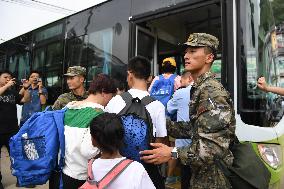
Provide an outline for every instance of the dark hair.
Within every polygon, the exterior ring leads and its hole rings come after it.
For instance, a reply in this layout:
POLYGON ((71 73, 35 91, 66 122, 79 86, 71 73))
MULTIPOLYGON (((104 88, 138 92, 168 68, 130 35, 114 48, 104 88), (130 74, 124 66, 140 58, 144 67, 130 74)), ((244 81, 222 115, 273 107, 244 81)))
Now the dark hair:
POLYGON ((12 76, 13 78, 13 73, 11 71, 7 70, 1 70, 0 72, 0 76, 5 73, 6 73, 12 76))
POLYGON ((30 77, 33 73, 37 73, 39 76, 40 77, 41 77, 41 73, 40 72, 36 70, 32 70, 31 72, 30 70, 30 73, 28 77, 29 79, 30 77))
POLYGON ((118 79, 113 79, 114 81, 115 87, 121 91, 124 90, 126 90, 126 82, 124 82, 118 79))
POLYGON ((136 78, 141 79, 147 80, 149 77, 151 73, 151 65, 150 61, 146 58, 142 56, 135 56, 129 60, 128 67, 128 71, 130 71, 136 78))
POLYGON ((91 135, 96 142, 100 150, 113 154, 115 151, 120 149, 123 145, 124 129, 122 125, 122 121, 120 117, 117 114, 104 112, 106 113, 101 114, 97 116, 91 121, 90 126, 90 131, 91 135))
POLYGON ((165 61, 162 65, 161 71, 163 72, 161 73, 175 73, 176 69, 176 67, 172 65, 171 64, 169 61, 165 61))
POLYGON ((102 92, 107 93, 116 93, 116 88, 113 81, 108 75, 104 74, 98 74, 98 75, 94 77, 91 83, 88 91, 90 95, 91 94, 102 93, 102 92))
POLYGON ((217 54, 216 50, 215 50, 212 48, 208 46, 206 46, 204 47, 204 51, 207 55, 208 54, 212 53, 214 56, 213 61, 216 60, 217 56, 217 54))

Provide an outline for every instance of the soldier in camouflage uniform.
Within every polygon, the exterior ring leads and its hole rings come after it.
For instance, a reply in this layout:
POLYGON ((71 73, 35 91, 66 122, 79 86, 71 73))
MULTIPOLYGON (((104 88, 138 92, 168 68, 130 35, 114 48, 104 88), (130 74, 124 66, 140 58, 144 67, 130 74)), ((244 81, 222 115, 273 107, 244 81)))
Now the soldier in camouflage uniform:
POLYGON ((220 169, 214 164, 214 157, 221 157, 229 166, 233 161, 233 156, 229 149, 229 145, 235 139, 235 121, 233 105, 230 95, 218 81, 214 78, 213 74, 209 71, 216 55, 219 42, 217 38, 211 35, 204 33, 192 33, 189 37, 186 43, 185 57, 185 68, 191 72, 194 82, 191 91, 191 101, 189 106, 190 122, 175 122, 167 121, 168 134, 176 138, 191 138, 193 143, 189 146, 178 148, 169 147, 163 144, 157 143, 151 145, 156 149, 143 151, 141 159, 149 163, 153 163, 158 164, 166 162, 171 158, 179 158, 183 164, 191 166, 192 172, 190 187, 192 189, 227 189, 232 187, 220 169))
POLYGON ((66 74, 63 75, 66 76, 67 76, 67 84, 70 90, 72 90, 68 93, 65 93, 59 96, 52 107, 54 111, 55 110, 61 109, 64 107, 70 102, 73 101, 78 101, 86 99, 88 96, 88 95, 84 87, 84 82, 86 74, 86 70, 84 67, 78 66, 72 66, 74 67, 69 67, 66 74))
MULTIPOLYGON (((69 102, 76 101, 80 101, 86 99, 88 96, 83 84, 86 76, 86 70, 84 67, 78 66, 72 66, 74 67, 69 67, 66 74, 63 75, 67 77, 67 84, 70 90, 70 92, 60 95, 52 107, 53 110, 58 110, 64 108, 69 102)), ((59 176, 54 170, 51 175, 49 181, 49 189, 59 188, 59 176)))

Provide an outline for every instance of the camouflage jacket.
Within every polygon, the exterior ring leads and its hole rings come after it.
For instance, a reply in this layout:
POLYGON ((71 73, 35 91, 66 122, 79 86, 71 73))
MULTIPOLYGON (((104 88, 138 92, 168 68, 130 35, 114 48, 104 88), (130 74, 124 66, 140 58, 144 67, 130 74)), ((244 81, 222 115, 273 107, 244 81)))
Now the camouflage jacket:
POLYGON ((75 95, 72 91, 68 93, 65 93, 59 96, 58 99, 57 99, 52 107, 53 110, 58 110, 63 108, 70 102, 74 101, 78 101, 86 99, 88 96, 88 94, 85 90, 85 93, 81 96, 75 95))
POLYGON ((206 72, 205 74, 201 75, 193 85, 191 91, 191 101, 189 105, 190 122, 175 122, 167 121, 168 134, 176 138, 191 138, 192 142, 191 146, 182 147, 177 149, 180 159, 183 164, 190 165, 192 170, 191 188, 198 189, 204 188, 217 189, 225 189, 231 187, 224 175, 214 163, 214 156, 222 157, 228 165, 232 164, 233 158, 232 154, 229 150, 229 144, 234 140, 235 134, 235 120, 233 104, 229 94, 224 88, 213 76, 212 72, 206 72))

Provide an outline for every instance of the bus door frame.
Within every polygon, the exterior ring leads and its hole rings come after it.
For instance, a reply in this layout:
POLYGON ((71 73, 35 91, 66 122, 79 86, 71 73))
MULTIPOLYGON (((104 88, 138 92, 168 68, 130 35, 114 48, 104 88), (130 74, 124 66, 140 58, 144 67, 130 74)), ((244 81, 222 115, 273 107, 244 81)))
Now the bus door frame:
POLYGON ((221 82, 228 90, 232 95, 233 100, 234 98, 234 76, 235 72, 234 63, 234 42, 229 34, 234 32, 233 23, 233 6, 234 0, 212 0, 204 1, 200 0, 198 1, 187 1, 177 4, 177 5, 159 9, 155 11, 152 11, 136 15, 130 16, 129 19, 129 50, 128 55, 129 59, 136 55, 137 49, 136 42, 136 38, 137 28, 139 23, 159 18, 167 16, 176 14, 180 12, 193 10, 194 9, 216 3, 220 3, 221 7, 220 6, 221 16, 221 23, 222 31, 221 29, 222 41, 222 61, 221 82), (226 48, 231 47, 233 48, 226 48))
POLYGON ((158 74, 158 70, 157 55, 158 57, 157 50, 157 35, 149 31, 144 28, 137 25, 136 26, 136 32, 135 49, 135 56, 139 55, 138 54, 138 42, 139 32, 141 32, 153 38, 154 40, 153 52, 154 50, 153 54, 153 58, 151 61, 150 59, 151 63, 151 72, 153 75, 157 75, 158 74))

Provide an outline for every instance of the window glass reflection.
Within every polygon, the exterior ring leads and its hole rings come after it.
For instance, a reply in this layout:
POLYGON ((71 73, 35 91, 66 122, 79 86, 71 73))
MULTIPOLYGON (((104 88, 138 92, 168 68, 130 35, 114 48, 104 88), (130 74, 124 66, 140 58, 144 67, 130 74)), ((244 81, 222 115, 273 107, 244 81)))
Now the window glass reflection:
POLYGON ((9 61, 9 68, 8 68, 14 75, 17 79, 20 79, 27 78, 27 75, 28 77, 30 67, 29 66, 29 56, 27 51, 26 53, 13 55, 14 56, 10 56, 9 61))
MULTIPOLYGON (((102 73, 107 74, 111 74, 112 49, 113 33, 113 29, 109 28, 104 30, 94 32, 89 35, 89 51, 88 55, 90 62, 89 66, 91 67, 92 71, 89 72, 92 73, 90 72, 95 72, 95 74, 102 73), (96 71, 93 70, 95 69, 96 71)), ((88 76, 88 80, 92 80, 92 75, 89 74, 90 78, 88 76)))
POLYGON ((17 57, 15 56, 11 56, 9 59, 9 65, 8 69, 13 73, 17 72, 16 71, 17 57))
POLYGON ((29 54, 28 52, 19 56, 18 72, 18 79, 23 79, 28 77, 30 68, 29 63, 29 54))
POLYGON ((39 49, 37 49, 34 54, 35 54, 34 57, 34 61, 32 69, 35 70, 42 70, 43 68, 44 63, 45 59, 45 53, 43 48, 39 49))
POLYGON ((108 28, 106 29, 94 32, 89 34, 88 55, 88 63, 87 68, 88 72, 87 79, 88 84, 93 78, 96 74, 102 73, 110 75, 112 77, 122 79, 126 73, 126 66, 120 59, 113 55, 113 38, 114 34, 112 28, 108 28))
POLYGON ((66 57, 67 59, 68 66, 81 65, 87 64, 87 42, 88 38, 87 35, 83 35, 85 36, 81 36, 73 38, 68 40, 68 56, 66 57))
POLYGON ((61 35, 63 31, 63 24, 59 24, 54 26, 53 26, 46 29, 42 31, 36 33, 35 36, 35 41, 38 42, 51 38, 58 35, 61 35))
POLYGON ((281 111, 281 106, 277 107, 275 103, 278 97, 277 95, 269 93, 265 93, 257 88, 257 79, 261 76, 265 76, 268 85, 275 86, 282 86, 284 73, 282 62, 284 55, 284 46, 283 33, 284 25, 283 2, 279 0, 250 0, 248 1, 240 1, 240 42, 240 64, 239 68, 241 74, 239 78, 241 82, 240 88, 241 99, 240 108, 243 113, 242 116, 243 121, 249 123, 258 124, 262 126, 270 126, 266 123, 274 119, 270 109, 276 114, 281 111), (259 116, 252 116, 248 119, 251 112, 256 112, 259 116))

